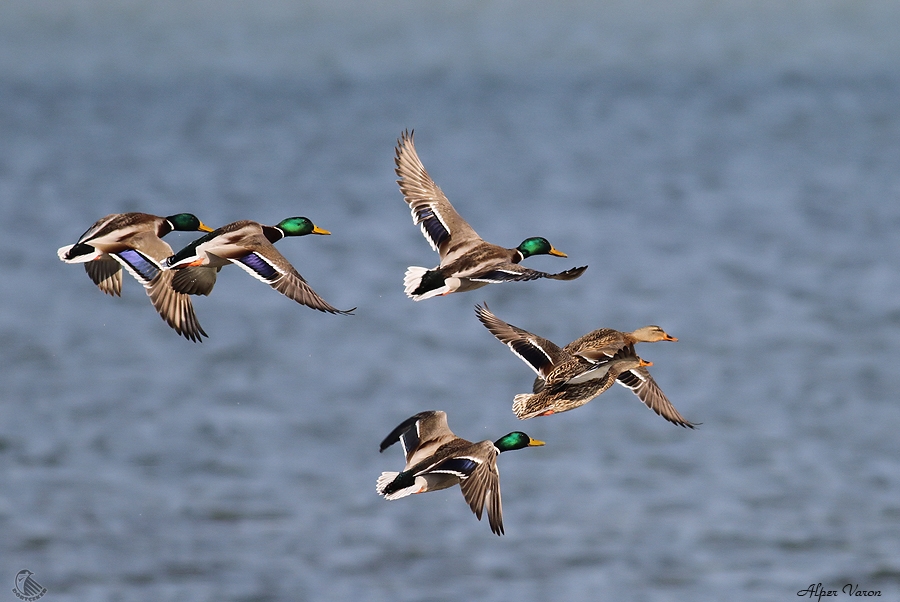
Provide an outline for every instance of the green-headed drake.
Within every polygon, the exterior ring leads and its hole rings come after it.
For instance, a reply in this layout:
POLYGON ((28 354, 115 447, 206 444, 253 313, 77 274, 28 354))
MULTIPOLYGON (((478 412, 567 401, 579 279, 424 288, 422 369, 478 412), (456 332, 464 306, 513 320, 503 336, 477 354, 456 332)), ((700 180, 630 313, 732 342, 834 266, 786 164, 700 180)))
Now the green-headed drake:
POLYGON ((623 333, 609 329, 596 330, 561 348, 548 340, 505 322, 494 315, 485 305, 475 307, 477 317, 492 334, 537 373, 532 394, 521 394, 514 397, 513 412, 521 419, 567 411, 585 404, 604 392, 616 382, 632 390, 645 405, 670 422, 683 427, 694 428, 695 424, 684 419, 661 390, 646 368, 653 364, 638 357, 634 351, 634 342, 676 340, 657 327, 645 327, 631 333, 623 333))
POLYGON ((60 248, 57 255, 66 263, 83 263, 87 274, 103 293, 115 296, 121 296, 123 267, 145 287, 154 307, 163 319, 179 334, 198 343, 206 334, 199 324, 188 296, 171 289, 172 275, 162 270, 162 262, 172 254, 172 248, 160 238, 172 231, 212 231, 193 214, 185 213, 162 217, 145 213, 132 212, 109 215, 99 220, 84 233, 75 244, 60 248))
POLYGON ((479 521, 486 504, 490 528, 497 536, 504 533, 497 457, 502 452, 545 444, 518 431, 510 433, 494 442, 489 440, 473 443, 456 436, 448 427, 446 413, 442 411, 425 411, 410 417, 394 429, 380 444, 381 452, 400 440, 406 459, 406 466, 402 472, 383 472, 377 481, 377 492, 391 501, 408 495, 443 489, 459 484, 466 501, 479 521))
POLYGON ((528 256, 546 254, 561 257, 567 256, 552 246, 546 239, 538 237, 528 238, 516 248, 509 249, 485 242, 456 211, 439 187, 431 179, 415 151, 412 132, 404 132, 396 148, 395 171, 399 178, 398 183, 405 200, 410 207, 414 223, 420 226, 425 237, 440 257, 440 264, 431 270, 413 265, 407 269, 404 280, 405 294, 417 301, 440 295, 473 290, 491 283, 531 280, 541 278, 568 280, 577 279, 588 267, 579 267, 553 274, 522 267, 519 263, 528 256))
POLYGON ((315 225, 307 217, 292 217, 283 220, 273 227, 248 220, 237 221, 226 225, 200 238, 167 259, 165 268, 184 272, 174 276, 173 285, 180 292, 191 294, 207 295, 212 291, 218 270, 229 264, 236 264, 253 276, 288 297, 301 304, 317 310, 334 314, 350 314, 356 309, 340 310, 332 306, 319 296, 284 256, 275 248, 274 243, 287 236, 302 236, 310 234, 327 235, 331 233, 315 225), (187 271, 186 268, 206 268, 187 271))

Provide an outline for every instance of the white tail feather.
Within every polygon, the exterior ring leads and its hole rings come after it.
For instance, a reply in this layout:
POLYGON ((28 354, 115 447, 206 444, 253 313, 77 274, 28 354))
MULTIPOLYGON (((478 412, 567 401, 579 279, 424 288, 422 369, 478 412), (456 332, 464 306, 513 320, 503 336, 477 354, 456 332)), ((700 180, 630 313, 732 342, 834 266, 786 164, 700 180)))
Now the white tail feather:
POLYGON ((383 472, 377 480, 376 491, 388 500, 395 500, 421 491, 424 485, 422 477, 417 477, 413 485, 386 495, 384 491, 396 478, 400 472, 383 472))
POLYGON ((85 254, 77 256, 73 258, 66 258, 66 253, 76 245, 72 244, 59 248, 57 252, 59 258, 63 261, 69 263, 82 263, 94 260, 103 255, 103 252, 95 249, 95 252, 91 254, 85 254))
POLYGON ((422 279, 429 269, 417 266, 409 266, 404 277, 404 291, 408 297, 418 301, 441 295, 450 292, 449 287, 445 286, 427 292, 421 295, 414 295, 413 293, 421 284, 422 279))
POLYGON ((383 491, 399 474, 399 472, 382 472, 382 473, 377 480, 376 490, 379 494, 384 495, 383 491))

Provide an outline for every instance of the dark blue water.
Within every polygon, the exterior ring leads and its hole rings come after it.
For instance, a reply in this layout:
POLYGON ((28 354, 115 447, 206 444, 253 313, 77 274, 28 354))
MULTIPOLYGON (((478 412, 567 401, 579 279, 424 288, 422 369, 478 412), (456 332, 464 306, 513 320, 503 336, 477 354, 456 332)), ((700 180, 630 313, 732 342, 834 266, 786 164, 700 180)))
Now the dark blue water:
MULTIPOLYGON (((900 593, 900 373, 900 76, 896 5, 839 1, 801 6, 671 3, 542 6, 473 3, 438 8, 403 2, 292 6, 272 1, 245 7, 202 3, 12 3, 0 8, 0 502, 0 583, 10 588, 23 567, 48 589, 46 600, 790 600, 813 582, 835 590, 850 582, 894 600, 900 593), (278 246, 323 297, 337 307, 360 307, 354 317, 323 315, 291 302, 236 268, 225 269, 212 296, 194 302, 209 339, 199 346, 179 338, 158 318, 137 282, 127 278, 122 300, 102 296, 78 266, 62 264, 54 254, 102 215, 135 209, 164 215, 189 210, 213 226, 248 217, 269 224, 304 214, 334 235, 283 240, 278 246), (671 426, 618 386, 578 411, 519 423, 509 409, 513 396, 529 389, 533 374, 476 321, 472 307, 483 300, 502 318, 562 344, 598 326, 629 329, 656 322, 680 340, 641 348, 659 384, 686 419, 704 423, 696 432, 671 426), (529 258, 529 266, 548 271, 591 265, 578 281, 511 284, 415 303, 402 294, 405 267, 437 264, 394 184, 393 146, 403 128, 416 128, 416 147, 431 175, 481 236, 508 247, 542 234, 570 258, 529 258), (386 503, 373 490, 378 473, 403 467, 400 450, 376 451, 383 436, 406 417, 424 409, 444 409, 456 434, 477 441, 520 428, 548 445, 500 457, 506 536, 499 539, 473 517, 456 489, 386 503)), ((167 238, 176 248, 192 239, 176 232, 167 238)))

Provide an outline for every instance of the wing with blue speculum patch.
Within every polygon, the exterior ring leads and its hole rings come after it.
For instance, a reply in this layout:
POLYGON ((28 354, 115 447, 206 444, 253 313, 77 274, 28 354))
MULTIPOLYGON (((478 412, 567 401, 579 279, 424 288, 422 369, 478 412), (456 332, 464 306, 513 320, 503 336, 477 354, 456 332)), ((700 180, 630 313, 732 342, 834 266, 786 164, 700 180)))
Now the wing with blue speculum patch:
POLYGON ((256 278, 270 285, 276 290, 291 299, 303 305, 319 311, 335 314, 351 314, 356 308, 340 310, 332 306, 318 295, 283 255, 275 249, 273 245, 268 244, 265 250, 265 254, 257 252, 251 252, 239 257, 229 257, 230 260, 256 278))
POLYGON ((473 445, 473 454, 484 458, 470 473, 469 477, 460 480, 460 487, 464 497, 477 518, 481 519, 486 504, 491 531, 500 536, 504 531, 502 521, 502 507, 500 494, 499 473, 497 469, 496 462, 499 451, 490 441, 484 441, 473 445))
POLYGON ((136 249, 127 249, 111 255, 145 287, 152 303, 161 318, 179 334, 190 340, 198 342, 206 335, 196 317, 189 297, 174 290, 171 286, 173 272, 163 271, 154 259, 136 249))
POLYGON ((506 264, 494 265, 489 270, 467 277, 471 280, 480 282, 495 283, 518 281, 527 281, 549 276, 548 274, 541 272, 512 263, 504 263, 506 264))
POLYGON ((419 224, 424 235, 434 250, 438 251, 443 243, 450 238, 450 232, 430 205, 420 205, 412 209, 415 223, 419 224))
POLYGON ((442 461, 423 472, 430 473, 438 473, 451 474, 463 479, 468 478, 481 462, 470 457, 461 456, 449 458, 442 461))
POLYGON ((249 272, 267 283, 271 283, 282 275, 275 267, 261 256, 256 253, 249 253, 243 257, 232 260, 240 262, 249 272))
POLYGON ((155 260, 135 249, 128 249, 112 254, 121 264, 128 271, 144 286, 148 286, 160 271, 160 267, 155 260))
POLYGON ((454 253, 462 252, 483 241, 476 232, 458 213, 441 190, 430 177, 421 162, 414 147, 412 133, 404 132, 396 147, 395 170, 400 179, 397 181, 406 202, 410 207, 414 223, 420 226, 423 234, 434 250, 439 252, 443 261, 452 244, 454 253))
POLYGON ((558 280, 572 280, 579 277, 587 268, 587 266, 573 268, 557 273, 548 273, 535 270, 513 263, 508 263, 497 266, 492 266, 490 270, 474 275, 468 277, 470 280, 482 282, 495 283, 517 281, 527 281, 542 278, 546 278, 558 280))

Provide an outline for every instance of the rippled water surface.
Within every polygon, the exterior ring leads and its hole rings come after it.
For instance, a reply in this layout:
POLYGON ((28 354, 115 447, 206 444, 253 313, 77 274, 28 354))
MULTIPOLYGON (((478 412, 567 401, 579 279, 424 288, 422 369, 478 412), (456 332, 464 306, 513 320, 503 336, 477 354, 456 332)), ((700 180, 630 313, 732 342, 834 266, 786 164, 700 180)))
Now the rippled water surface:
MULTIPOLYGON (((900 373, 900 76, 896 5, 876 2, 770 3, 579 3, 462 3, 441 8, 409 2, 352 3, 115 3, 13 2, 0 7, 0 228, 0 584, 9 589, 23 567, 48 589, 46 600, 792 600, 813 582, 836 590, 851 582, 895 600, 900 594, 900 373), (193 345, 167 329, 132 278, 120 300, 101 295, 78 266, 62 264, 54 254, 102 215, 136 209, 164 215, 189 210, 213 226, 248 217, 266 223, 305 214, 334 235, 283 240, 278 246, 322 296, 337 307, 359 306, 354 317, 322 315, 291 302, 235 268, 223 270, 213 295, 194 302, 209 339, 193 345), (599 326, 629 329, 656 322, 680 340, 641 348, 660 384, 684 417, 704 424, 692 432, 663 422, 620 386, 577 411, 519 423, 509 410, 513 394, 528 391, 533 374, 476 321, 472 307, 483 300, 502 318, 561 344, 599 326), (508 247, 541 234, 570 256, 529 258, 528 266, 550 271, 589 264, 578 281, 508 284, 414 304, 402 292, 405 266, 438 262, 411 219, 394 181, 393 145, 404 128, 415 128, 417 149, 431 175, 481 236, 508 247), (387 503, 373 492, 376 476, 403 467, 399 449, 378 454, 378 443, 398 422, 423 409, 444 409, 456 434, 475 441, 522 429, 548 445, 500 457, 506 536, 498 538, 472 516, 457 489, 387 503)), ((167 238, 176 248, 193 238, 176 232, 167 238)))

